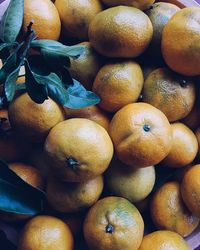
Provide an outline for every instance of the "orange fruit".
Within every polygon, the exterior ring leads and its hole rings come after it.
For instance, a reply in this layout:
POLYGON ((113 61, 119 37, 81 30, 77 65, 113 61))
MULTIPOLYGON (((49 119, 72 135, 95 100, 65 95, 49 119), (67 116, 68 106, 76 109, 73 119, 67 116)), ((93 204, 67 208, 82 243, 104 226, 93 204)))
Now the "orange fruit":
POLYGON ((69 71, 72 77, 80 82, 83 86, 89 90, 91 90, 93 82, 97 74, 103 63, 103 61, 100 55, 94 50, 89 42, 83 42, 79 44, 85 46, 85 48, 82 54, 77 58, 71 58, 70 61, 71 65, 70 63, 69 71))
POLYGON ((22 29, 24 35, 27 31, 27 27, 32 20, 34 22, 33 26, 32 26, 36 33, 38 39, 43 39, 58 40, 60 35, 61 28, 61 24, 58 12, 56 8, 52 2, 48 0, 25 0, 24 3, 24 19, 22 29))
POLYGON ((17 84, 25 83, 25 76, 23 75, 24 76, 19 76, 16 83, 17 84))
POLYGON ((35 168, 27 164, 26 164, 19 162, 15 162, 17 163, 13 163, 9 164, 9 168, 13 171, 22 179, 29 184, 36 188, 43 190, 45 189, 45 184, 44 180, 39 171, 35 168))
POLYGON ((139 250, 167 250, 171 249, 176 250, 191 250, 191 249, 185 240, 177 233, 171 231, 165 230, 161 230, 145 235, 147 236, 144 236, 142 243, 139 248, 139 250))
POLYGON ((103 178, 100 174, 100 176, 96 177, 93 179, 87 180, 85 181, 72 183, 62 182, 59 181, 54 178, 49 178, 47 184, 47 197, 48 201, 52 208, 56 210, 57 211, 64 213, 70 213, 80 211, 85 209, 93 205, 99 198, 102 192, 103 188, 103 178))
POLYGON ((42 215, 44 216, 37 216, 30 220, 24 227, 19 239, 18 250, 34 250, 38 249, 43 250, 53 250, 57 249, 62 250, 73 250, 73 244, 74 246, 72 234, 68 226, 61 220, 57 218, 50 216, 42 215))
POLYGON ((46 140, 44 148, 50 164, 53 170, 60 180, 72 182, 77 182, 93 178, 103 173, 107 168, 112 158, 113 154, 113 145, 111 140, 107 132, 103 127, 96 123, 90 120, 81 118, 73 118, 62 122, 55 126, 50 132, 46 140))
POLYGON ((49 132, 51 128, 55 126, 58 123, 64 120, 64 112, 63 108, 50 98, 44 101, 42 104, 38 104, 33 101, 26 92, 13 100, 9 105, 8 111, 9 117, 10 122, 13 129, 28 139, 35 142, 39 142, 43 141, 49 132))
POLYGON ((83 227, 85 240, 90 249, 100 250, 111 249, 115 249, 119 250, 124 249, 129 250, 138 249, 141 243, 143 235, 144 227, 144 223, 142 218, 139 212, 136 207, 127 200, 123 198, 119 197, 114 197, 110 196, 100 200, 91 208, 86 216, 83 227))
POLYGON ((137 1, 133 0, 102 0, 102 2, 108 6, 114 6, 123 5, 135 7, 142 10, 146 9, 147 7, 155 2, 154 0, 135 0, 137 1))
POLYGON ((200 26, 199 22, 200 14, 200 8, 196 7, 187 7, 189 8, 184 8, 176 13, 169 21, 166 25, 163 30, 162 37, 162 53, 165 61, 170 68, 175 71, 181 74, 191 76, 195 76, 200 74, 200 59, 199 55, 200 51, 199 43, 200 35, 200 26))
POLYGON ((111 121, 110 126, 110 135, 113 141, 118 158, 124 163, 134 168, 134 166, 141 167, 145 167, 154 165, 158 163, 165 158, 168 154, 171 148, 172 144, 172 137, 171 126, 168 121, 165 115, 161 111, 149 104, 145 103, 135 103, 127 105, 121 109, 116 113, 111 121))
POLYGON ((127 58, 136 57, 143 53, 148 46, 151 40, 153 32, 152 24, 147 15, 138 9, 132 7, 124 6, 120 6, 116 7, 113 7, 105 10, 96 15, 92 21, 89 27, 89 40, 92 46, 101 54, 108 57, 120 57, 127 58))
POLYGON ((120 160, 114 160, 111 165, 108 169, 106 173, 106 186, 108 187, 112 194, 128 199, 129 201, 133 203, 141 201, 147 197, 150 193, 152 190, 155 183, 155 170, 153 166, 148 167, 144 168, 138 168, 135 165, 135 169, 131 169, 124 164, 119 161, 120 160))
POLYGON ((198 155, 200 155, 200 126, 196 131, 195 133, 198 143, 198 155))
POLYGON ((64 31, 64 35, 65 35, 69 37, 81 39, 87 39, 88 37, 88 27, 90 23, 93 19, 102 9, 102 7, 99 1, 100 0, 75 0, 77 1, 71 0, 56 0, 55 5, 58 10, 64 31))
POLYGON ((148 103, 154 106, 162 111, 167 117, 170 122, 179 120, 183 118, 189 114, 192 109, 194 105, 196 96, 195 91, 195 86, 194 82, 190 79, 186 77, 181 76, 175 73, 167 68, 158 68, 149 74, 144 83, 143 94, 143 101, 148 103))
POLYGON ((181 193, 184 201, 188 208, 192 213, 200 218, 200 165, 198 164, 190 168, 185 174, 182 181, 181 186, 181 193))
POLYGON ((153 4, 144 12, 147 14, 151 21, 153 26, 153 36, 150 45, 148 49, 148 52, 155 57, 156 56, 161 56, 161 44, 162 32, 164 27, 175 13, 180 10, 180 8, 174 4, 162 2, 157 2, 153 4))
POLYGON ((161 186, 152 197, 151 206, 151 217, 154 223, 158 229, 163 229, 172 231, 176 232, 182 236, 185 237, 189 235, 196 229, 199 224, 199 219, 192 214, 187 208, 184 203, 181 195, 180 184, 177 182, 169 182, 161 186))
POLYGON ((182 123, 177 122, 171 125, 173 141, 172 139, 172 147, 169 153, 166 157, 162 162, 165 166, 170 167, 182 167, 192 163, 196 156, 198 151, 198 143, 195 134, 186 126, 182 123))
POLYGON ((84 108, 78 109, 73 109, 65 108, 65 111, 67 118, 85 118, 93 121, 97 123, 103 127, 108 131, 109 127, 110 120, 107 114, 102 110, 95 105, 84 108))
MULTIPOLYGON (((199 127, 200 123, 200 116, 199 118, 200 108, 199 104, 196 100, 196 102, 189 114, 185 117, 183 118, 181 122, 182 122, 187 126, 194 131, 195 130, 199 127)), ((195 99, 198 100, 198 97, 195 99)))
POLYGON ((127 104, 131 103, 136 102, 142 90, 143 84, 143 74, 141 68, 137 62, 131 61, 124 61, 120 62, 110 63, 103 66, 98 73, 93 84, 92 90, 99 96, 101 100, 99 106, 103 109, 110 112, 114 112, 118 110, 127 104))

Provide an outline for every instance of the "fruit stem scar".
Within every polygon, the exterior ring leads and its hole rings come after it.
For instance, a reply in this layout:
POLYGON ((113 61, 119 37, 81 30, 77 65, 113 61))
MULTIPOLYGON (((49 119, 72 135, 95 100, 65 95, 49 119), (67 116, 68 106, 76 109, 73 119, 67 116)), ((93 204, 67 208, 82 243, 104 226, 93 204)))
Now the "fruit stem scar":
POLYGON ((146 132, 149 132, 151 128, 150 125, 146 124, 143 126, 143 130, 146 132))
POLYGON ((180 81, 181 88, 182 87, 186 87, 187 81, 183 79, 180 81))
POLYGON ((79 163, 76 159, 71 156, 67 157, 66 158, 66 162, 69 167, 73 169, 75 169, 79 164, 79 163))
POLYGON ((114 227, 110 224, 108 224, 105 229, 106 231, 106 233, 112 234, 114 230, 114 227))
POLYGON ((143 11, 148 11, 153 9, 154 7, 155 6, 151 5, 146 9, 143 11))

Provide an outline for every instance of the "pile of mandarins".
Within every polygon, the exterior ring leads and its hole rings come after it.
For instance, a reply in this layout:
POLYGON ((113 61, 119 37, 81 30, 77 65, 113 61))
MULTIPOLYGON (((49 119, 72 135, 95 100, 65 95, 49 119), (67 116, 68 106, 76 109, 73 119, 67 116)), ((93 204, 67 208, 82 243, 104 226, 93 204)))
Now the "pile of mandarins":
POLYGON ((85 44, 85 52, 79 57, 71 60, 70 74, 88 89, 96 93, 102 99, 98 105, 76 110, 63 107, 50 98, 42 104, 34 103, 27 93, 17 95, 6 110, 0 110, 0 117, 8 119, 1 124, 2 128, 13 128, 10 133, 0 138, 0 158, 6 161, 14 172, 31 185, 46 191, 49 208, 48 213, 31 218, 26 215, 1 212, 1 219, 8 221, 24 220, 26 223, 20 235, 18 246, 18 250, 71 250, 75 249, 108 250, 184 250, 191 249, 184 238, 189 235, 198 227, 200 219, 200 168, 198 154, 200 139, 200 114, 199 91, 200 59, 200 7, 180 8, 174 4, 161 2, 153 3, 155 0, 55 0, 25 0, 23 32, 31 20, 35 20, 33 26, 39 39, 61 39, 64 44, 85 44), (181 170, 154 191, 157 164, 164 170, 168 168, 176 168, 181 170), (144 225, 147 229, 151 219, 157 230, 144 236, 144 225), (147 221, 143 215, 147 211, 151 215, 147 221), (78 245, 82 234, 84 239, 83 246, 78 245))

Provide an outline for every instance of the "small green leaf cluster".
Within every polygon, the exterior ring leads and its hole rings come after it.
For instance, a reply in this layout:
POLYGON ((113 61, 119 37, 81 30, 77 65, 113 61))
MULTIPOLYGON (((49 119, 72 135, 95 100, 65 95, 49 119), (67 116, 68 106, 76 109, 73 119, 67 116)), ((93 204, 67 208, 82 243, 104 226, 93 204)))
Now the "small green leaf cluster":
POLYGON ((85 46, 80 45, 68 46, 56 41, 50 40, 37 40, 37 35, 32 28, 32 22, 27 28, 27 32, 22 42, 18 42, 17 39, 22 25, 24 5, 24 0, 11 0, 7 10, 4 15, 0 24, 0 58, 3 62, 3 66, 0 70, 0 83, 3 87, 3 89, 0 100, 0 105, 2 106, 12 101, 15 95, 16 91, 27 91, 32 100, 40 104, 50 97, 57 102, 62 105, 69 108, 81 108, 99 103, 100 100, 98 96, 92 92, 87 90, 76 80, 71 77, 68 71, 70 64, 70 58, 77 58, 84 52, 85 46), (17 85, 17 81, 21 67, 25 66, 25 81, 23 84, 17 85), (37 51, 37 55, 33 56, 30 52, 32 50, 37 51))

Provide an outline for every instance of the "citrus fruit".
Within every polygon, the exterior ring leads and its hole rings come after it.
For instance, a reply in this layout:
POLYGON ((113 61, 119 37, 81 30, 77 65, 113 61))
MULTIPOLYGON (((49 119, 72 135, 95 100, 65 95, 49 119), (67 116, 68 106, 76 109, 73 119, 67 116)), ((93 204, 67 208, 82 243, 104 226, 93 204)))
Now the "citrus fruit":
POLYGON ((154 0, 102 0, 102 2, 108 6, 114 6, 123 5, 135 7, 142 10, 146 9, 148 6, 154 3, 154 0))
POLYGON ((175 73, 167 68, 159 68, 150 73, 146 79, 144 83, 143 94, 143 101, 148 103, 154 106, 162 111, 167 117, 170 122, 179 120, 183 118, 189 114, 192 109, 194 105, 196 96, 195 91, 195 87, 194 82, 190 79, 179 75, 175 73))
POLYGON ((90 120, 82 118, 73 118, 62 122, 55 126, 50 132, 46 140, 45 145, 45 151, 52 168, 60 179, 65 181, 74 182, 90 179, 103 173, 107 168, 112 158, 113 154, 113 145, 111 140, 107 132, 103 127, 96 123, 90 120))
POLYGON ((47 197, 48 201, 52 208, 56 210, 57 211, 64 213, 70 213, 80 211, 85 209, 93 205, 99 198, 102 192, 103 188, 103 178, 101 175, 92 179, 80 182, 70 183, 65 182, 61 182, 54 178, 49 178, 47 184, 47 197))
POLYGON ((124 163, 134 168, 134 166, 141 167, 145 167, 154 165, 158 163, 165 158, 168 154, 171 148, 172 144, 172 137, 171 126, 168 121, 165 115, 161 111, 149 104, 145 103, 134 103, 127 105, 118 111, 113 117, 110 124, 110 135, 113 141, 118 158, 124 163))
POLYGON ((176 232, 182 236, 185 237, 191 234, 199 224, 199 219, 193 215, 187 208, 184 203, 181 195, 180 184, 177 182, 168 182, 161 186, 153 196, 151 203, 151 217, 154 223, 158 229, 164 229, 176 232))
POLYGON ((88 37, 88 27, 90 23, 97 14, 98 13, 102 10, 102 7, 99 1, 100 0, 75 0, 77 1, 71 0, 56 0, 55 5, 58 10, 60 17, 63 29, 64 29, 64 33, 66 36, 81 39, 87 39, 88 37))
POLYGON ((43 250, 53 250, 57 249, 62 250, 73 250, 73 239, 72 234, 68 226, 61 220, 57 218, 50 216, 42 215, 44 216, 37 216, 30 220, 24 227, 19 239, 18 250, 34 250, 38 249, 43 250))
POLYGON ((198 143, 198 155, 200 155, 200 126, 196 131, 195 133, 198 143))
POLYGON ((136 102, 142 90, 143 84, 143 74, 141 68, 137 62, 131 61, 124 61, 120 62, 110 63, 103 66, 98 73, 93 84, 92 90, 99 96, 101 100, 99 106, 103 109, 110 112, 114 112, 118 110, 127 104, 131 103, 136 102))
POLYGON ((200 165, 198 164, 193 166, 185 173, 181 185, 181 193, 184 201, 188 208, 192 213, 200 218, 200 165))
POLYGON ((199 115, 200 111, 200 107, 198 101, 197 101, 199 97, 197 96, 195 105, 193 107, 191 111, 187 116, 183 118, 181 122, 182 122, 187 126, 194 131, 195 130, 199 127, 200 123, 200 119, 199 115))
POLYGON ((139 250, 167 250, 171 249, 176 250, 191 250, 191 249, 185 240, 177 233, 171 231, 165 230, 159 230, 161 231, 156 231, 145 236, 144 237, 142 243, 139 248, 139 250))
POLYGON ((93 121, 97 123, 103 127, 108 131, 109 127, 110 120, 108 115, 102 110, 97 106, 95 105, 84 108, 78 109, 73 109, 65 108, 65 111, 67 118, 85 118, 93 121))
POLYGON ((165 60, 168 66, 173 70, 181 74, 189 76, 195 76, 200 74, 200 59, 199 55, 200 51, 199 41, 200 37, 200 25, 199 21, 200 15, 200 8, 196 7, 187 7, 177 12, 169 21, 166 25, 163 30, 162 37, 162 53, 165 60))
POLYGON ((178 123, 175 123, 171 124, 172 134, 173 139, 172 142, 172 147, 169 153, 166 157, 162 162, 165 166, 170 167, 182 167, 187 165, 191 163, 195 158, 197 154, 198 150, 198 143, 195 134, 186 126, 182 123, 176 122, 178 123))
POLYGON ((90 249, 101 250, 109 249, 110 250, 119 250, 124 249, 129 250, 137 250, 142 240, 144 228, 144 223, 142 218, 139 212, 136 207, 127 200, 123 198, 119 197, 114 197, 110 196, 112 197, 107 197, 100 200, 91 208, 86 216, 83 227, 84 233, 84 237, 90 249))
POLYGON ((70 61, 69 73, 70 72, 72 77, 77 80, 87 89, 91 90, 93 82, 96 76, 96 75, 101 67, 103 62, 103 60, 99 54, 94 50, 89 42, 83 42, 79 44, 85 46, 85 48, 82 54, 77 58, 71 58, 70 61))
POLYGON ((138 9, 132 7, 124 6, 120 6, 116 7, 113 7, 105 10, 96 15, 92 21, 89 27, 89 40, 92 46, 101 54, 108 57, 118 57, 127 58, 134 57, 138 56, 143 53, 148 46, 150 42, 152 37, 153 31, 152 25, 147 15, 138 9))
POLYGON ((106 186, 108 187, 112 194, 128 199, 129 201, 133 203, 141 201, 147 197, 152 190, 155 182, 155 170, 153 166, 148 167, 144 168, 139 168, 131 169, 123 164, 119 160, 115 160, 108 169, 106 173, 106 186))
POLYGON ((58 123, 64 120, 64 112, 63 108, 50 98, 46 100, 41 104, 37 104, 31 99, 27 93, 24 93, 14 99, 10 104, 8 110, 9 118, 12 128, 16 131, 20 133, 20 134, 34 142, 43 141, 52 127, 58 123))
POLYGON ((162 2, 157 2, 153 4, 144 12, 147 14, 151 21, 153 26, 153 35, 152 40, 148 49, 148 51, 151 55, 156 56, 161 56, 161 44, 162 32, 164 27, 175 13, 180 10, 180 8, 174 4, 162 2))
POLYGON ((43 39, 58 40, 60 35, 61 28, 61 24, 58 12, 56 8, 52 2, 48 0, 25 0, 24 3, 24 16, 22 30, 24 35, 25 34, 27 30, 27 26, 33 21, 33 26, 32 26, 36 33, 38 39, 43 39))
POLYGON ((43 190, 45 189, 45 184, 44 180, 41 175, 39 171, 35 168, 27 164, 25 164, 20 162, 17 162, 9 164, 9 168, 14 172, 22 179, 29 184, 36 188, 43 190))

